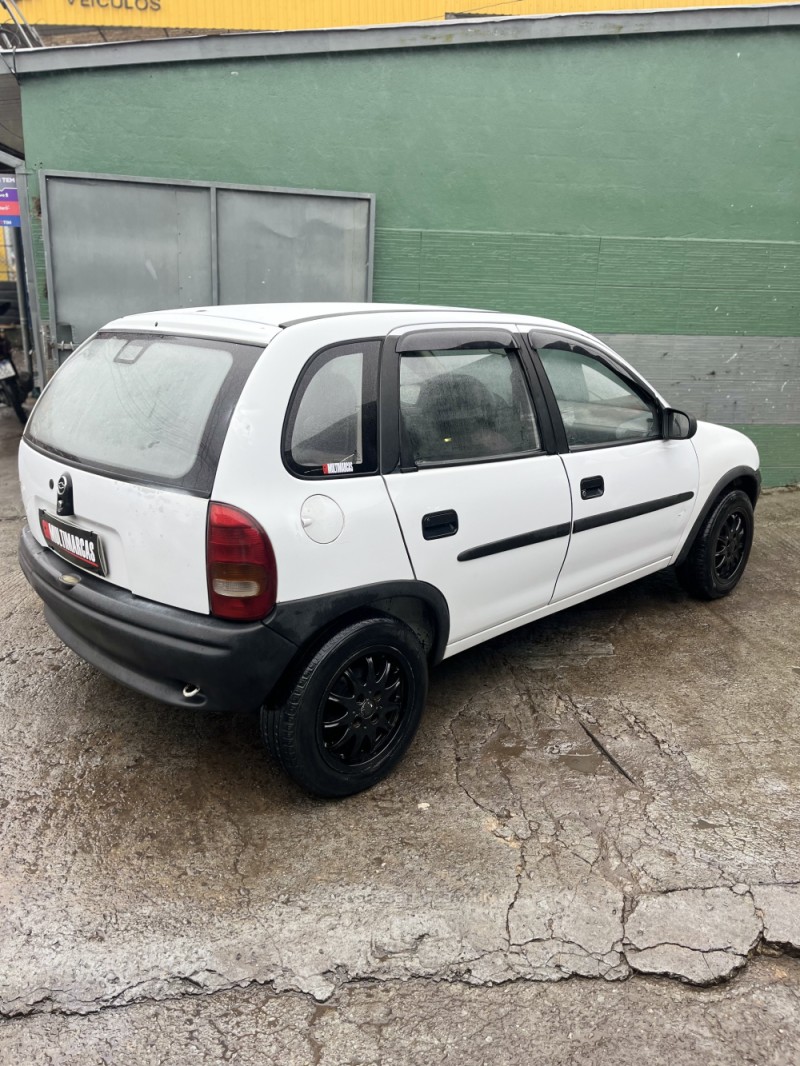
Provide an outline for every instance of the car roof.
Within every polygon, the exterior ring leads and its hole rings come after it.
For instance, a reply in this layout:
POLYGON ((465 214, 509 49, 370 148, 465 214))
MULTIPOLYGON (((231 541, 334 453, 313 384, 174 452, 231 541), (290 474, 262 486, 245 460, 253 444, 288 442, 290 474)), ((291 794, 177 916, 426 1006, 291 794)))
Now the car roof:
POLYGON ((267 344, 280 331, 308 321, 347 317, 356 320, 381 315, 381 330, 387 332, 400 326, 431 323, 443 317, 451 321, 455 314, 464 324, 477 318, 482 322, 517 323, 531 327, 556 327, 590 339, 589 334, 568 324, 545 318, 470 308, 432 305, 340 302, 300 302, 290 303, 223 305, 157 311, 126 316, 110 323, 103 329, 154 331, 220 338, 267 344))

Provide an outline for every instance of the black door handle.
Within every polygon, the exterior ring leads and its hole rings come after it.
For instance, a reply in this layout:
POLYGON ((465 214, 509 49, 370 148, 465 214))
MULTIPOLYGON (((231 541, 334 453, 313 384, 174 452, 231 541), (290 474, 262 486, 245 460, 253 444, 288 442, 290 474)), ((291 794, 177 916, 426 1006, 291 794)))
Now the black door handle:
POLYGON ((600 476, 582 479, 580 483, 581 499, 586 500, 602 496, 604 492, 604 479, 600 476))
POLYGON ((425 514, 422 519, 422 530, 423 538, 427 540, 438 539, 455 535, 458 531, 458 515, 453 509, 425 514))

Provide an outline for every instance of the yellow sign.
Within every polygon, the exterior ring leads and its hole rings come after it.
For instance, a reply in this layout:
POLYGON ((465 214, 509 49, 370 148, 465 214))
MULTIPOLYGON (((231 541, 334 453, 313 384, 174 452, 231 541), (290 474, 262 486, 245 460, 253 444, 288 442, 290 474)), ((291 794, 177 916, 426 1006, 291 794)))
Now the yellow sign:
MULTIPOLYGON (((494 16, 666 8, 749 5, 753 0, 699 0, 695 3, 679 3, 674 0, 513 0, 503 3, 491 2, 482 6, 468 0, 306 0, 301 4, 294 0, 18 0, 19 8, 32 26, 83 26, 226 30, 288 30, 444 20, 445 16, 465 14, 494 16)), ((0 22, 9 21, 6 12, 0 7, 0 22)))

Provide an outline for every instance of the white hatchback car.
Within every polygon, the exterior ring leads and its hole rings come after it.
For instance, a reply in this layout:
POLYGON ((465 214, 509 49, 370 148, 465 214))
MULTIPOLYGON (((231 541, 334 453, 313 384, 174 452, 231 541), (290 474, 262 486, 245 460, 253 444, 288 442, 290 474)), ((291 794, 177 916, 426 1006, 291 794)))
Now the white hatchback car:
POLYGON ((75 352, 53 378, 36 405, 20 446, 19 467, 27 521, 20 543, 20 562, 56 634, 88 662, 131 688, 177 708, 261 709, 263 737, 289 775, 315 794, 340 797, 370 787, 400 759, 415 733, 424 706, 429 666, 490 638, 673 564, 691 590, 709 599, 726 594, 738 583, 747 562, 760 483, 758 451, 745 436, 674 411, 627 363, 596 338, 556 321, 460 309, 342 303, 212 307, 134 315, 108 324, 75 352))

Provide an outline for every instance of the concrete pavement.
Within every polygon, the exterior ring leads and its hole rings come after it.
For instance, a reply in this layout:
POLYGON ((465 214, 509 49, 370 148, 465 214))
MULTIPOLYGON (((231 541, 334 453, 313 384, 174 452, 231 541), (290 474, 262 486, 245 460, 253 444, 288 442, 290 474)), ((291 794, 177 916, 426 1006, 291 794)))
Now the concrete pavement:
POLYGON ((710 604, 690 600, 666 573, 486 644, 437 668, 421 731, 401 768, 371 792, 336 804, 309 799, 283 778, 261 746, 251 717, 174 712, 126 691, 77 658, 50 631, 14 559, 21 515, 13 468, 18 429, 10 413, 0 409, 0 864, 0 1061, 77 1062, 163 1062, 186 1039, 183 1062, 250 1061, 313 1062, 619 1062, 624 1028, 638 1025, 655 1061, 666 1061, 690 1039, 680 1019, 690 1018, 705 1060, 781 1063, 800 1060, 797 963, 786 955, 800 946, 800 652, 798 648, 800 491, 772 490, 759 502, 754 552, 742 585, 730 598, 710 604))

